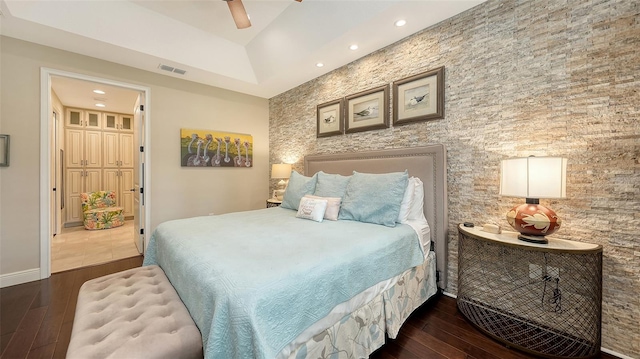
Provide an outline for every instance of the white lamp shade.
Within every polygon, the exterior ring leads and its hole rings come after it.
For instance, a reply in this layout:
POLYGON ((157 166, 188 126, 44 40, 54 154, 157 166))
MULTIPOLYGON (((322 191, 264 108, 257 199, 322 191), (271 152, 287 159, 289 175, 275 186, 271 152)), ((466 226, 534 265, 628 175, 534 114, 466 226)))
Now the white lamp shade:
POLYGON ((530 198, 566 198, 566 175, 567 159, 558 157, 526 157, 524 158, 514 158, 503 160, 501 163, 500 195, 506 196, 530 198))
POLYGON ((278 179, 286 179, 290 178, 292 168, 291 164, 272 164, 271 178, 278 179))

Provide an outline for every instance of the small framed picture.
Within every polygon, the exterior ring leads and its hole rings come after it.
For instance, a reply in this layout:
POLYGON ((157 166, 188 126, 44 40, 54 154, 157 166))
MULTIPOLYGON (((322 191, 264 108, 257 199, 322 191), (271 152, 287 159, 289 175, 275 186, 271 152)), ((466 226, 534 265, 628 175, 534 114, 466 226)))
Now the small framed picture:
POLYGON ((394 105, 393 112, 393 122, 394 126, 413 122, 444 118, 444 67, 440 67, 426 72, 402 79, 393 83, 393 89, 394 105))
POLYGON ((343 104, 343 100, 341 99, 332 101, 317 106, 317 138, 342 134, 344 127, 343 104))
POLYGON ((389 85, 385 85, 346 97, 345 133, 349 133, 379 129, 389 128, 389 85))

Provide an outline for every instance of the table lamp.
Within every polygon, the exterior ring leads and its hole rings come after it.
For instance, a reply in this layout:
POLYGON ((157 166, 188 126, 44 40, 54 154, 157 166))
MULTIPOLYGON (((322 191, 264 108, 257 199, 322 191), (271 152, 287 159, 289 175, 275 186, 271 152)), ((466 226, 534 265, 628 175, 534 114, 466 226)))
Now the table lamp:
POLYGON ((506 159, 501 162, 500 196, 525 197, 527 203, 517 205, 506 214, 507 221, 516 231, 520 232, 519 239, 524 241, 536 243, 549 243, 545 236, 554 233, 560 228, 561 220, 553 210, 539 204, 539 198, 566 198, 566 173, 567 159, 558 157, 532 157, 506 159))
POLYGON ((291 164, 272 164, 271 177, 273 179, 280 179, 277 185, 277 189, 273 191, 272 197, 280 201, 282 201, 289 177, 290 179, 292 168, 291 164))

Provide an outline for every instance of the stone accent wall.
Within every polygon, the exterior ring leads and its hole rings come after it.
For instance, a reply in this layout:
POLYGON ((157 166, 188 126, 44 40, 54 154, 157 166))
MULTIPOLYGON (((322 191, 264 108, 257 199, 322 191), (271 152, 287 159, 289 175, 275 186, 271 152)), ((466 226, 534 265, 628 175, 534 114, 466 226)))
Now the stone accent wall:
POLYGON ((417 146, 442 142, 448 149, 449 267, 449 293, 457 292, 457 224, 466 220, 479 224, 490 222, 508 226, 503 215, 521 199, 499 197, 499 163, 502 158, 543 154, 568 157, 567 200, 540 200, 555 210, 565 222, 556 237, 599 244, 604 247, 603 282, 603 347, 633 357, 640 358, 640 176, 640 2, 625 0, 612 1, 554 0, 510 1, 489 0, 485 3, 280 95, 270 99, 270 163, 295 162, 294 168, 302 172, 303 155, 417 146), (445 118, 387 129, 316 139, 316 105, 435 68, 445 65, 445 118))

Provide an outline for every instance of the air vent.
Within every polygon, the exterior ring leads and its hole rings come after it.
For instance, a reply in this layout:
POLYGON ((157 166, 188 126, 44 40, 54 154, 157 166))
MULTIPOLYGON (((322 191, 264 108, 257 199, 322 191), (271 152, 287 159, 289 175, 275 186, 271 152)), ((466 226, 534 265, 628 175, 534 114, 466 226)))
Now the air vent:
POLYGON ((179 69, 174 67, 162 64, 161 64, 157 67, 162 70, 171 72, 176 73, 182 75, 186 74, 186 70, 179 69))

